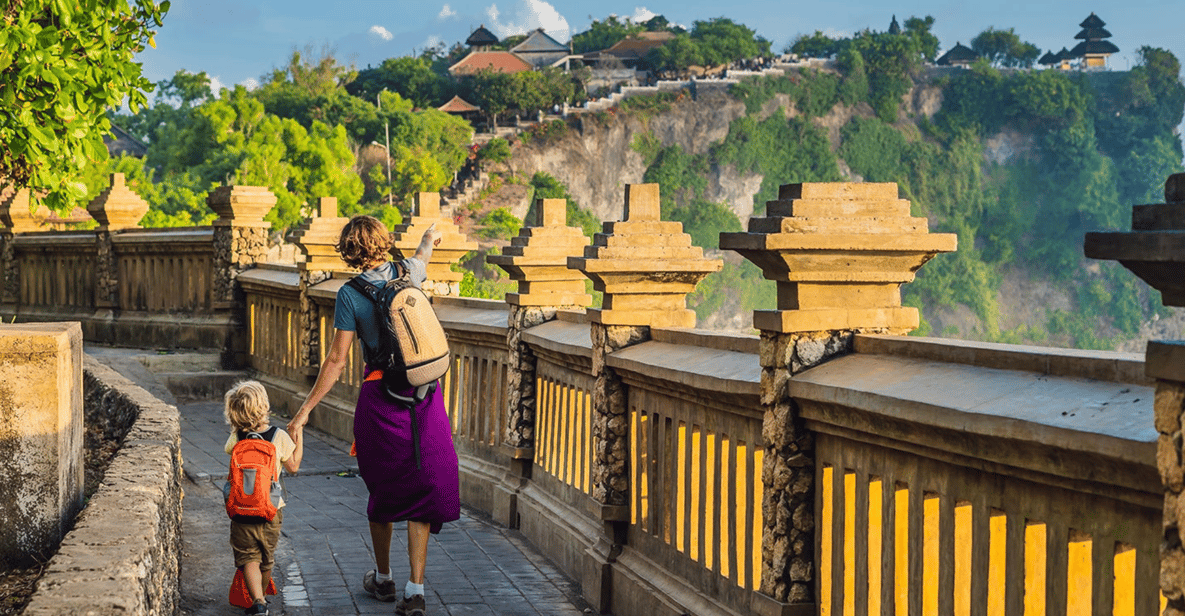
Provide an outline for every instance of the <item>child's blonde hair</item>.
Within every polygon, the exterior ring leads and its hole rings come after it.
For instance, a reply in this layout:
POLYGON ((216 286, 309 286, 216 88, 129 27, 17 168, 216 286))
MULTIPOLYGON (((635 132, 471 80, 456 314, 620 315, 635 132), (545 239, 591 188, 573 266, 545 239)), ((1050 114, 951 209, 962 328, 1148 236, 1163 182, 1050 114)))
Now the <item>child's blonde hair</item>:
POLYGON ((270 406, 266 391, 260 382, 252 380, 237 382, 225 395, 224 415, 225 421, 237 430, 249 431, 268 419, 270 406))

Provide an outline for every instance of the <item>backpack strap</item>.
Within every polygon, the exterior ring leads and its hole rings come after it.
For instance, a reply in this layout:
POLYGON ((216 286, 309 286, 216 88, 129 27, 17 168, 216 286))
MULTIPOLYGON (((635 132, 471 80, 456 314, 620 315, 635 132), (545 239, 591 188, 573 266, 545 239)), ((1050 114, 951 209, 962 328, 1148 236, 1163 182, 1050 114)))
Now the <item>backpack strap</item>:
POLYGON ((380 301, 378 295, 378 290, 374 285, 363 279, 361 274, 350 279, 346 284, 352 287, 361 293, 365 297, 371 300, 374 304, 378 305, 380 301))

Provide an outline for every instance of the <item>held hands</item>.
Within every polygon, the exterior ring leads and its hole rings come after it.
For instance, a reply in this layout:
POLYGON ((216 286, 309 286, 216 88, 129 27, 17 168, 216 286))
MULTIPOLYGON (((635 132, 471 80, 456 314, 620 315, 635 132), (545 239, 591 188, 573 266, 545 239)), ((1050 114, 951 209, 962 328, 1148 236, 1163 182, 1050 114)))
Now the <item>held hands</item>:
POLYGON ((308 421, 308 413, 299 412, 290 420, 285 429, 294 440, 298 439, 305 425, 308 421))

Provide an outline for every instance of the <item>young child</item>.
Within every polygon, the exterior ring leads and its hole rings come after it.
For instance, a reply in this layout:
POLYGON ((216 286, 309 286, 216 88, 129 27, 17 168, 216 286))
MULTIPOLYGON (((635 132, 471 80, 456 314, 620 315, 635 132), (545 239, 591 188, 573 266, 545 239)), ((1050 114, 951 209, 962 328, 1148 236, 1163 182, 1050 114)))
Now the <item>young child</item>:
MULTIPOLYGON (((277 505, 278 510, 272 521, 256 524, 247 524, 231 521, 230 543, 233 551, 236 567, 243 570, 244 580, 254 605, 245 610, 246 615, 265 615, 269 614, 264 592, 268 585, 274 562, 274 553, 281 531, 283 502, 282 497, 277 505)), ((258 381, 244 381, 236 384, 225 394, 224 418, 233 428, 225 446, 226 453, 230 454, 237 442, 253 432, 262 433, 270 428, 269 414, 270 406, 264 387, 258 381)), ((302 429, 298 427, 289 434, 278 427, 271 440, 276 449, 275 477, 280 477, 280 465, 290 473, 297 473, 303 454, 302 429)))

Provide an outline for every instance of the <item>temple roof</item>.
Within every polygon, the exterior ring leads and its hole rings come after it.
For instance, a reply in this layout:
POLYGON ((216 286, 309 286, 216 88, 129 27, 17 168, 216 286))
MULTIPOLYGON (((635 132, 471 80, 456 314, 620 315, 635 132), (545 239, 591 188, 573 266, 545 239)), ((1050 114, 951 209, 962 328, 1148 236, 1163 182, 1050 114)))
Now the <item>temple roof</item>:
POLYGON ((560 52, 567 53, 569 50, 568 46, 561 43, 547 34, 540 28, 531 32, 523 42, 511 48, 510 51, 517 53, 541 53, 560 52))
POLYGON ((1076 39, 1096 40, 1100 39, 1109 38, 1113 35, 1104 28, 1098 27, 1094 27, 1090 28, 1085 28, 1075 35, 1076 39))
POLYGON ((458 75, 471 75, 482 69, 490 69, 498 72, 511 74, 527 70, 532 70, 533 66, 513 53, 506 51, 474 51, 448 69, 450 73, 458 75))
POLYGON ((436 109, 448 113, 466 113, 480 111, 480 108, 466 101, 457 95, 454 95, 450 100, 436 109))
POLYGON ((1092 12, 1083 22, 1078 25, 1083 28, 1102 28, 1106 23, 1098 17, 1092 12))
POLYGON ((934 64, 941 65, 968 64, 980 58, 974 51, 958 42, 955 46, 936 60, 934 64))
POLYGON ((675 37, 675 33, 665 32, 641 32, 633 36, 620 41, 599 53, 615 56, 621 59, 638 59, 644 56, 651 50, 664 44, 675 37))
POLYGON ((1040 65, 1050 65, 1057 64, 1062 59, 1058 56, 1049 51, 1046 51, 1037 62, 1040 65))
POLYGON ((1069 52, 1071 57, 1082 57, 1086 55, 1109 54, 1117 53, 1119 50, 1115 45, 1108 41, 1102 40, 1091 40, 1082 42, 1077 45, 1069 52))
POLYGON ((474 30, 466 40, 466 45, 472 47, 494 45, 500 41, 492 32, 485 28, 483 23, 478 29, 474 30))

